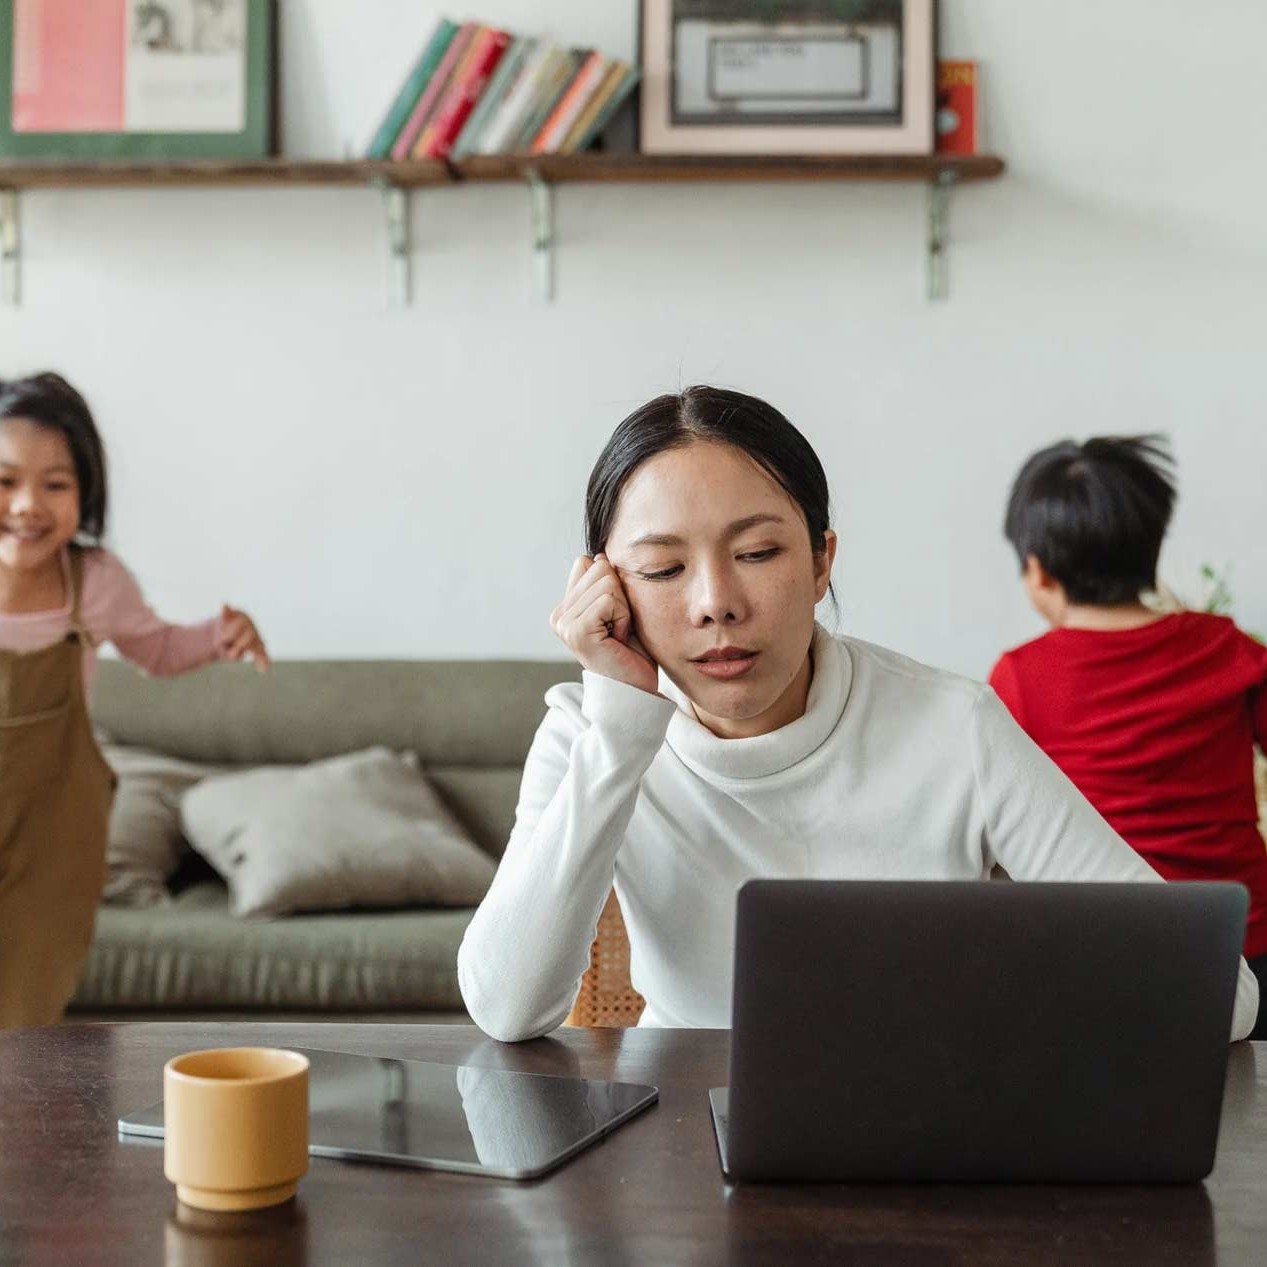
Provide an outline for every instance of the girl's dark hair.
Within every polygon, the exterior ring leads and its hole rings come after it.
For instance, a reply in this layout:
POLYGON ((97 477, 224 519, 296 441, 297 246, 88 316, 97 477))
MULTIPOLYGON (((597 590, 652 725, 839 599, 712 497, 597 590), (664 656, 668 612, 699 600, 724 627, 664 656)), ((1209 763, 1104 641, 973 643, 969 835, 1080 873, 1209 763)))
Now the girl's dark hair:
POLYGON ((107 514, 107 479, 104 446, 84 397, 62 377, 54 372, 43 372, 17 379, 0 381, 0 419, 20 418, 58 430, 65 436, 72 455, 80 497, 79 533, 94 543, 100 543, 105 531, 107 514))
POLYGON ((1003 529, 1023 565, 1030 554, 1063 586, 1071 603, 1112 606, 1137 601, 1142 592, 1155 587, 1157 561, 1177 496, 1172 459, 1164 436, 1154 434, 1122 437, 1094 437, 1081 444, 1066 440, 1039 451, 1027 460, 1012 486, 1003 529))
POLYGON ((591 556, 605 549, 625 483, 642 464, 659 453, 700 440, 727 443, 747 454, 783 488, 805 515, 812 551, 818 555, 826 550, 825 534, 830 525, 828 484, 821 463, 807 440, 782 413, 761 399, 733 391, 702 385, 657 397, 633 412, 618 425, 596 462, 588 482, 585 517, 587 547, 591 556))

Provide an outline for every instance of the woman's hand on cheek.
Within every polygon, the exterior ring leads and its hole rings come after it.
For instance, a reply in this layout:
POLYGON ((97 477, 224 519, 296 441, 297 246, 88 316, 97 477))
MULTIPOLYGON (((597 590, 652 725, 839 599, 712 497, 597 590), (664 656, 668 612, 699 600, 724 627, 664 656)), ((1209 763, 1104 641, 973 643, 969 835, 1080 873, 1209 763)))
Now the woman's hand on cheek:
POLYGON ((604 554, 592 558, 583 554, 573 565, 562 600, 551 614, 551 627, 585 669, 655 694, 658 687, 658 668, 637 639, 633 626, 632 611, 620 577, 604 554))

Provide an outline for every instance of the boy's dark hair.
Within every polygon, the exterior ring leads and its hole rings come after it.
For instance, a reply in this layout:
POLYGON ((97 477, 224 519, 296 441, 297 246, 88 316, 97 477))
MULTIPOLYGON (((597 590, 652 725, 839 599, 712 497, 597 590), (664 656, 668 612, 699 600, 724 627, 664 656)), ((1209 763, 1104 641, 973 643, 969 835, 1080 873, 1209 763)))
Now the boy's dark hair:
POLYGON ((825 534, 830 526, 829 488, 820 460, 807 440, 784 415, 763 400, 734 391, 702 385, 657 397, 633 412, 619 424, 597 460, 588 483, 585 518, 587 547, 591 555, 604 551, 614 521, 621 492, 631 476, 646 461, 664 451, 702 440, 726 443, 746 453, 782 487, 805 515, 812 552, 819 555, 826 550, 825 534))
POLYGON ((1063 587, 1072 603, 1106 606, 1137 602, 1142 592, 1155 587, 1157 562, 1176 499, 1173 462, 1164 436, 1154 434, 1122 437, 1094 437, 1081 444, 1066 440, 1037 452, 1026 461, 1012 486, 1003 529, 1023 565, 1031 554, 1063 587))
POLYGON ((64 435, 71 452, 79 490, 80 506, 79 533, 98 545, 105 532, 108 499, 105 448, 84 397, 63 378, 54 372, 41 372, 20 379, 0 380, 0 419, 20 418, 58 430, 64 435))

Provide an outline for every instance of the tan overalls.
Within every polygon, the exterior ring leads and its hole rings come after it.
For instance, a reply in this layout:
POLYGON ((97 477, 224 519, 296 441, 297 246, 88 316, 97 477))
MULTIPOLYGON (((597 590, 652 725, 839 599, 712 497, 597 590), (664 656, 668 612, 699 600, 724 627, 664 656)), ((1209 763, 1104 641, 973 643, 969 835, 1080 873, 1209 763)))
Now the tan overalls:
POLYGON ((33 652, 0 651, 0 1028, 57 1023, 74 991, 87 954, 104 879, 105 846, 114 779, 93 738, 83 687, 82 658, 89 639, 80 619, 82 554, 71 548, 71 631, 61 643, 33 652))

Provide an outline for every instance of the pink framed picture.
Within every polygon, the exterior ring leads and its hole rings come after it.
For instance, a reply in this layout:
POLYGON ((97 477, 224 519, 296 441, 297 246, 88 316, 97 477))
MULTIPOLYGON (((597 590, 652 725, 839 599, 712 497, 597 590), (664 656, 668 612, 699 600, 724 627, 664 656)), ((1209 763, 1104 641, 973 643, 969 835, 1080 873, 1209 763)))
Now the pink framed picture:
POLYGON ((0 158, 221 157, 263 157, 272 147, 275 31, 275 0, 0 0, 0 158))
POLYGON ((855 154, 932 154, 935 142, 936 0, 808 0, 791 6, 764 0, 641 0, 639 40, 643 69, 639 122, 640 150, 648 154, 842 155, 855 154))

